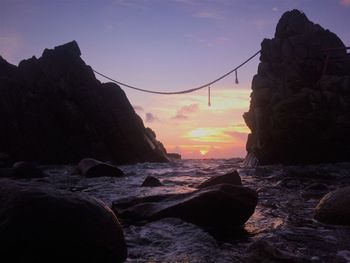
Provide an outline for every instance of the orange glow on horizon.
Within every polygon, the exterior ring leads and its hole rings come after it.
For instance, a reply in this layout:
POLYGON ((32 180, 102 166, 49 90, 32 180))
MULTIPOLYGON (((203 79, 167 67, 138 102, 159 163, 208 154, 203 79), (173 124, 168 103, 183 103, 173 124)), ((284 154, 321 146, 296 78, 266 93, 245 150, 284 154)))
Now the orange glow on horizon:
POLYGON ((249 109, 250 93, 250 89, 231 89, 218 89, 213 91, 212 104, 211 108, 207 106, 207 93, 205 92, 189 95, 181 95, 177 97, 165 97, 148 107, 142 106, 142 111, 138 110, 138 114, 143 117, 145 126, 151 127, 157 133, 157 139, 163 143, 168 152, 173 152, 181 154, 182 158, 187 159, 218 158, 223 158, 244 157, 246 154, 245 146, 248 133, 250 132, 242 117, 243 113, 249 109), (154 117, 154 122, 146 122, 146 112, 149 116, 150 111, 154 117))

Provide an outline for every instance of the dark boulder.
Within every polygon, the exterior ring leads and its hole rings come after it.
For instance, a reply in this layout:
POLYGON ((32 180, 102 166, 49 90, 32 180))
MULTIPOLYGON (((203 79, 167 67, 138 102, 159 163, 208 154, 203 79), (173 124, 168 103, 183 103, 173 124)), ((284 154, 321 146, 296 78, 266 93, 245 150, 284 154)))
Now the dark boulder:
POLYGON ((79 162, 78 167, 81 172, 84 176, 89 178, 94 177, 104 177, 102 176, 111 177, 119 177, 124 175, 124 174, 120 169, 115 166, 90 158, 86 158, 84 159, 83 159, 79 162))
POLYGON ((0 183, 0 253, 2 262, 123 262, 127 256, 127 250, 122 229, 115 215, 107 206, 93 198, 86 195, 79 195, 71 192, 55 190, 46 185, 33 185, 2 179, 0 183))
POLYGON ((223 229, 228 228, 235 228, 243 226, 244 224, 254 212, 257 201, 257 193, 249 188, 238 186, 225 184, 221 184, 184 194, 176 194, 152 196, 131 200, 114 202, 113 209, 117 211, 122 218, 131 222, 144 220, 151 221, 169 217, 179 218, 183 220, 205 228, 223 229))
POLYGON ((315 219, 319 221, 327 224, 342 225, 350 225, 350 187, 344 187, 326 194, 320 201, 316 208, 315 213, 315 219))
POLYGON ((242 184, 241 178, 238 173, 237 171, 233 171, 233 172, 222 175, 215 176, 210 178, 203 182, 198 185, 197 188, 204 188, 215 185, 222 184, 228 184, 241 186, 242 184))
POLYGON ((248 156, 255 156, 261 164, 281 163, 286 164, 297 164, 346 161, 350 160, 350 114, 350 60, 343 43, 335 34, 308 20, 305 14, 297 10, 292 10, 283 14, 276 28, 275 37, 271 39, 264 39, 261 45, 260 63, 258 67, 258 73, 253 77, 250 110, 244 114, 245 121, 251 132, 247 141, 248 156), (325 61, 329 53, 328 63, 325 61), (328 54, 325 50, 331 50, 328 54))
POLYGON ((144 181, 141 186, 144 187, 154 187, 163 186, 163 184, 155 177, 151 176, 147 176, 145 180, 144 181))
POLYGON ((139 162, 158 162, 167 161, 164 150, 160 145, 147 131, 141 119, 135 112, 124 92, 118 85, 111 83, 102 83, 96 79, 93 70, 80 57, 81 53, 78 44, 74 41, 51 49, 46 49, 40 58, 33 57, 29 59, 21 61, 17 67, 10 64, 0 57, 0 117, 1 121, 0 138, 0 152, 7 152, 14 160, 35 161, 46 164, 59 163, 75 163, 87 156, 105 161, 113 161, 119 164, 139 162))

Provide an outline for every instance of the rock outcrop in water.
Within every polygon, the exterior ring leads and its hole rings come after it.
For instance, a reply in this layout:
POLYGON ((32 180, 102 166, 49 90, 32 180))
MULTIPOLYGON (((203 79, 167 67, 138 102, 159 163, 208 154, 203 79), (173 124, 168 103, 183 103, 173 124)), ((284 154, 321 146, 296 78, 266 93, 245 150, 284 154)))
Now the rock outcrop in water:
POLYGON ((131 221, 152 221, 170 217, 179 218, 187 222, 192 223, 201 227, 219 230, 231 229, 243 226, 244 224, 254 212, 258 198, 257 194, 254 190, 245 187, 227 184, 219 184, 189 193, 181 194, 174 194, 153 196, 143 197, 125 201, 118 201, 113 203, 113 210, 123 219, 131 221))
POLYGON ((10 64, 0 57, 0 117, 1 121, 0 138, 0 151, 9 154, 14 160, 33 160, 45 163, 59 163, 76 162, 85 157, 90 157, 102 160, 110 160, 119 163, 166 161, 165 153, 156 140, 145 128, 141 119, 135 112, 122 89, 118 85, 111 83, 102 83, 96 79, 90 66, 86 65, 80 56, 80 50, 77 43, 73 41, 64 45, 45 50, 39 59, 34 57, 21 61, 17 67, 10 64))
POLYGON ((275 37, 271 39, 264 39, 261 45, 261 57, 257 75, 253 77, 250 109, 244 116, 245 121, 251 130, 247 143, 247 151, 258 159, 260 164, 279 163, 306 163, 329 162, 350 160, 350 55, 346 53, 345 46, 341 40, 333 33, 310 21, 304 14, 297 10, 292 10, 282 16, 276 28, 275 37), (333 49, 329 53, 324 52, 325 49, 333 49), (328 53, 330 57, 328 63, 326 63, 328 53))
POLYGON ((315 213, 315 219, 316 219, 324 223, 339 225, 350 225, 350 187, 343 187, 329 193, 322 198, 316 208, 315 213))
POLYGON ((34 185, 30 183, 23 183, 1 179, 0 184, 0 253, 2 262, 107 262, 123 262, 127 256, 127 249, 122 229, 115 215, 106 205, 87 195, 72 193, 68 191, 56 190, 46 185, 34 185))

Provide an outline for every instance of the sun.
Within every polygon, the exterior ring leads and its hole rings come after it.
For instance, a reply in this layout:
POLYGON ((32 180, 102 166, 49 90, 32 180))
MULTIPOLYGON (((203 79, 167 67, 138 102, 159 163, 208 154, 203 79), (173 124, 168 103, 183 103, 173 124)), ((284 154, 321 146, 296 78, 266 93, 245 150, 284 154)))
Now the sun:
POLYGON ((208 153, 208 150, 204 149, 200 149, 202 150, 199 150, 200 154, 204 156, 205 155, 208 153))

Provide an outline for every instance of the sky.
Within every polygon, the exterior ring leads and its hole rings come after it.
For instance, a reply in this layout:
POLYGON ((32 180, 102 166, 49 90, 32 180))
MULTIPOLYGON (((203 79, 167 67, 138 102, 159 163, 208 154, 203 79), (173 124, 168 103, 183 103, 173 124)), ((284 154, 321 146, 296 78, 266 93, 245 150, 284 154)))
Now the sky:
MULTIPOLYGON (((350 0, 101 0, 0 0, 0 55, 15 66, 22 60, 33 56, 40 57, 45 48, 51 48, 73 40, 77 41, 81 50, 83 60, 94 69, 119 81, 141 88, 162 91, 177 91, 196 87, 209 82, 231 70, 260 49, 260 44, 264 38, 272 38, 278 21, 284 12, 295 8, 304 12, 310 20, 337 34, 348 47, 350 43, 350 0)), ((259 55, 238 71, 239 84, 235 84, 234 74, 211 86, 211 107, 208 106, 207 89, 189 94, 168 96, 143 93, 123 88, 135 110, 143 119, 145 126, 152 128, 168 151, 180 153, 183 158, 221 158, 244 157, 246 153, 245 147, 248 130, 241 115, 249 109, 252 78, 257 71, 259 55)), ((102 78, 98 77, 101 81, 108 82, 102 78)))

